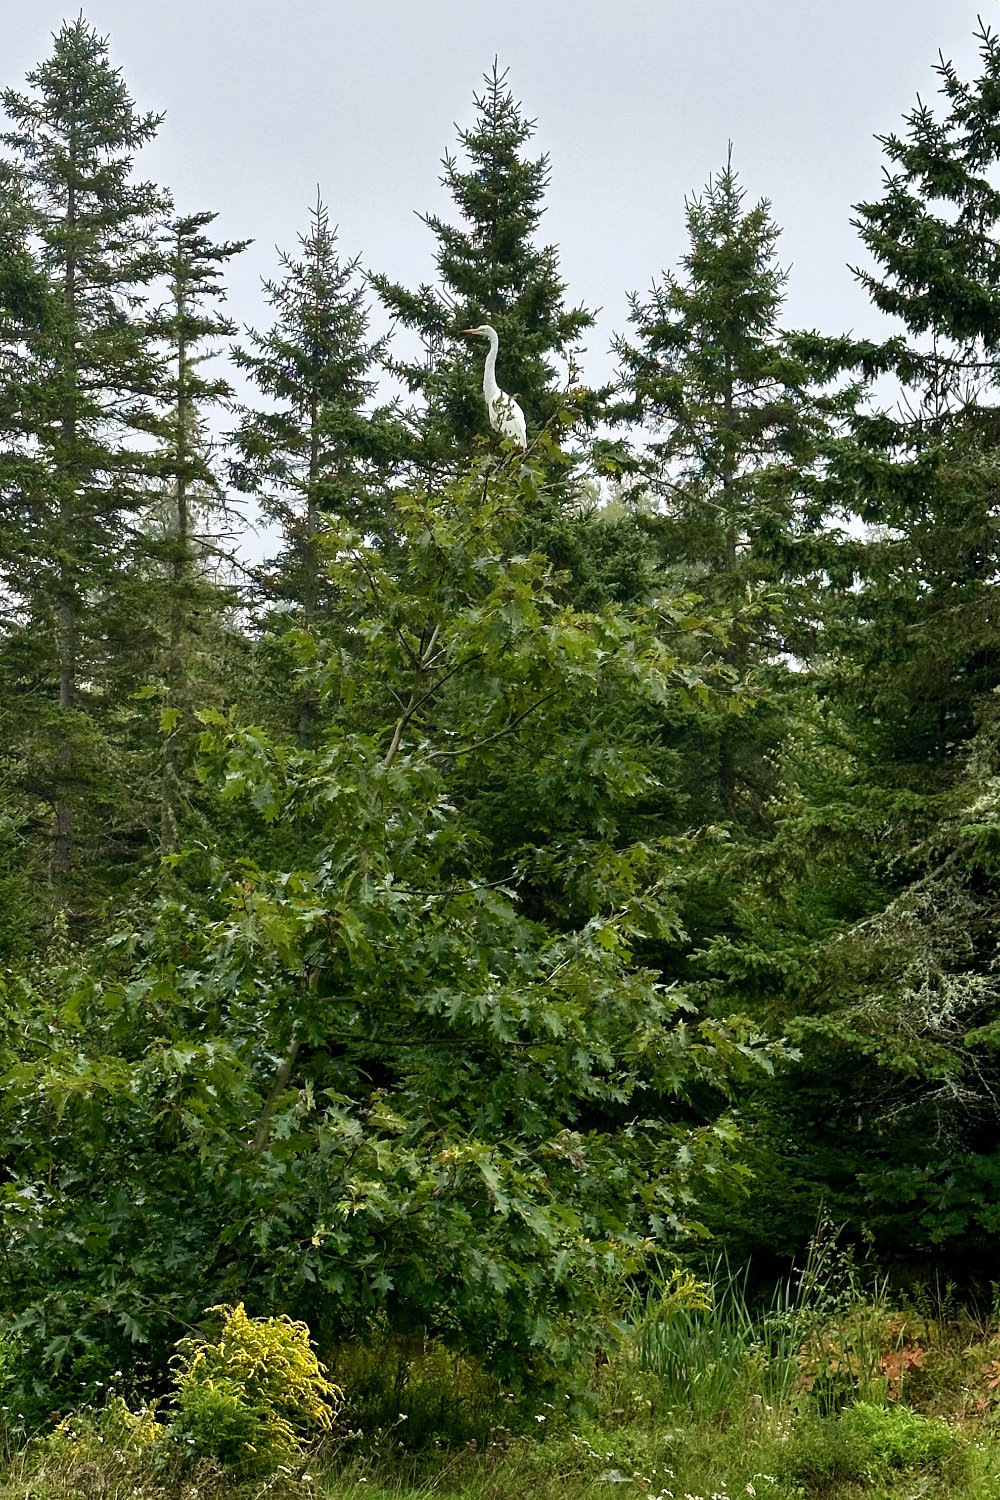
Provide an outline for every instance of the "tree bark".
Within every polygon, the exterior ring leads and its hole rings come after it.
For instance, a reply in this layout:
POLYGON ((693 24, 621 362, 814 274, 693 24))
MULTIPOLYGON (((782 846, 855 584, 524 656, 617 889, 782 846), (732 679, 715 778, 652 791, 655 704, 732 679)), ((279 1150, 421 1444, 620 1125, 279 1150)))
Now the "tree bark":
MULTIPOLYGON (((71 787, 75 759, 71 718, 77 698, 78 619, 75 569, 73 563, 77 515, 76 396, 76 351, 77 271, 73 235, 76 224, 76 196, 72 174, 67 195, 66 224, 68 249, 64 274, 64 293, 67 315, 67 330, 64 354, 67 387, 60 427, 62 458, 59 491, 57 530, 60 556, 56 624, 60 717, 63 721, 56 759, 56 786, 54 802, 54 828, 50 867, 50 884, 57 889, 65 886, 72 866, 74 823, 71 787)), ((70 139, 71 170, 76 164, 72 133, 70 139)))

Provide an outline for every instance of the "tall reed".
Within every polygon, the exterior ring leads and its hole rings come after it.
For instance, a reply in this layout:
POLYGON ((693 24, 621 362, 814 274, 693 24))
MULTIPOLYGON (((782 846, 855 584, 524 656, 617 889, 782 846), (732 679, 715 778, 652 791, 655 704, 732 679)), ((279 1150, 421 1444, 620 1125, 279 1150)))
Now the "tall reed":
POLYGON ((723 1258, 716 1263, 702 1299, 677 1297, 677 1278, 663 1278, 635 1298, 626 1315, 638 1370, 653 1377, 651 1402, 662 1412, 671 1411, 701 1422, 731 1416, 737 1411, 787 1408, 796 1395, 806 1395, 819 1409, 834 1409, 848 1399, 875 1394, 883 1382, 880 1365, 885 1308, 882 1287, 864 1290, 852 1260, 840 1250, 828 1228, 822 1225, 811 1243, 805 1265, 778 1284, 766 1304, 755 1302, 748 1291, 747 1272, 735 1273, 723 1258))

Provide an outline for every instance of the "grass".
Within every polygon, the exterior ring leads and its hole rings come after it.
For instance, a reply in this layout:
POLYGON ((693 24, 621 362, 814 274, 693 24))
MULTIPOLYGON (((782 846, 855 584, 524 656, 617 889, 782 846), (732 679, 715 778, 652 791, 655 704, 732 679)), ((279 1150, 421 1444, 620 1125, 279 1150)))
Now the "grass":
POLYGON ((1000 1500, 1000 1322, 961 1311, 892 1306, 881 1287, 862 1289, 850 1268, 819 1250, 803 1273, 779 1288, 765 1308, 752 1307, 744 1282, 718 1266, 711 1289, 675 1274, 623 1307, 621 1340, 606 1362, 590 1371, 583 1400, 578 1387, 527 1407, 472 1361, 430 1344, 388 1342, 380 1351, 340 1350, 330 1363, 349 1397, 338 1432, 266 1478, 239 1481, 213 1458, 183 1459, 164 1442, 155 1415, 130 1413, 120 1401, 78 1415, 12 1453, 0 1478, 0 1500, 398 1500, 614 1500, 991 1500, 1000 1500))

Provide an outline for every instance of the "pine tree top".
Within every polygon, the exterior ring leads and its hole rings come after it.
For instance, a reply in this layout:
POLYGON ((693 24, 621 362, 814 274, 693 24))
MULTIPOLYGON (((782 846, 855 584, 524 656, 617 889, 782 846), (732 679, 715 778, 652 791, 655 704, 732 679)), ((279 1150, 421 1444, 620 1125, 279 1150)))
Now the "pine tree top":
POLYGON ((446 152, 441 180, 459 210, 457 223, 436 214, 419 215, 438 240, 434 256, 439 280, 412 291, 380 275, 371 278, 384 304, 400 326, 418 333, 424 348, 423 358, 397 360, 392 368, 412 392, 421 394, 428 406, 423 425, 427 456, 449 463, 469 451, 475 437, 489 432, 488 417, 482 393, 482 351, 458 337, 465 327, 489 323, 500 337, 498 376, 501 386, 515 396, 524 409, 531 431, 547 423, 559 407, 560 362, 569 358, 582 333, 594 323, 593 315, 583 307, 567 307, 556 246, 536 243, 550 171, 548 156, 530 157, 525 149, 535 133, 535 122, 525 117, 509 86, 507 73, 495 62, 482 91, 473 96, 477 117, 473 126, 458 133, 463 160, 446 152))
POLYGON ((386 355, 386 340, 369 336, 370 316, 357 257, 345 261, 339 253, 337 231, 321 198, 316 198, 307 232, 299 236, 299 253, 280 255, 281 276, 263 283, 265 297, 273 311, 273 322, 266 331, 246 330, 246 344, 233 350, 234 361, 268 400, 264 410, 245 407, 235 438, 238 456, 230 467, 238 488, 258 494, 265 509, 287 526, 301 504, 320 514, 329 512, 371 522, 377 508, 376 501, 397 461, 402 442, 401 424, 394 406, 372 406, 378 387, 377 372, 386 355))
POLYGON ((54 36, 53 54, 25 77, 34 92, 25 95, 11 88, 0 91, 0 101, 14 128, 0 136, 2 143, 25 159, 27 175, 58 199, 71 192, 99 200, 122 194, 130 178, 135 153, 155 136, 164 116, 151 112, 138 112, 121 74, 110 62, 108 41, 81 17, 64 24, 54 36))

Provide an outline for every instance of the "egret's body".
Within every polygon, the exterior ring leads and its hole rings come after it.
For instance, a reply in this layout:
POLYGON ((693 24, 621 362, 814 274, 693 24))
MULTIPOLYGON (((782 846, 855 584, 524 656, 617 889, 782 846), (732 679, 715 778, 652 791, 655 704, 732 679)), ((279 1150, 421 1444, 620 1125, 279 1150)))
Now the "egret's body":
POLYGON ((500 389, 496 379, 496 363, 499 341, 496 331, 488 324, 463 331, 468 334, 488 338, 489 346, 484 370, 483 389, 492 428, 503 436, 511 438, 521 449, 527 449, 527 439, 525 419, 521 408, 515 400, 500 389))

